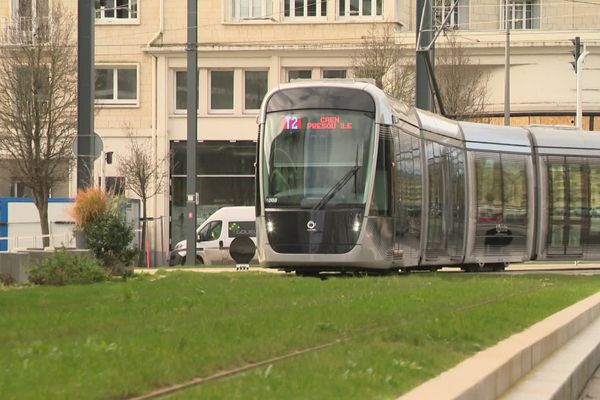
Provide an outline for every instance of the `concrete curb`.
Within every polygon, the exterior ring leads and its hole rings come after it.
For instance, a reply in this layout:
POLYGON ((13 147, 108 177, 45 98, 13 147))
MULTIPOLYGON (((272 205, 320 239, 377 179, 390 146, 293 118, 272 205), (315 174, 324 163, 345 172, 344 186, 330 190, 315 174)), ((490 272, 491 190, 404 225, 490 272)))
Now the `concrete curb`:
MULTIPOLYGON (((510 337, 462 362, 453 368, 419 386, 400 398, 401 400, 443 399, 480 400, 495 399, 504 394, 507 390, 551 355, 581 332, 600 316, 600 292, 591 296, 549 317, 521 332, 510 337)), ((586 364, 584 358, 576 364, 586 364)), ((588 378, 594 372, 592 366, 588 378)), ((572 393, 574 388, 569 387, 569 393, 572 393)), ((587 379, 581 383, 580 391, 587 379)), ((600 338, 596 336, 598 343, 600 338)))

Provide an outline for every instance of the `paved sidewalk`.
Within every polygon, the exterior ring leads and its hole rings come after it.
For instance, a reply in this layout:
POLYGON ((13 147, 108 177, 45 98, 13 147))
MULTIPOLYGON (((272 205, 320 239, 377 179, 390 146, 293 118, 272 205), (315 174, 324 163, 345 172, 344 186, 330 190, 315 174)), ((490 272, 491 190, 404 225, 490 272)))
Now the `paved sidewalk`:
POLYGON ((584 390, 579 399, 582 400, 600 400, 600 366, 595 372, 588 382, 584 390))
POLYGON ((504 395, 511 395, 520 399, 576 399, 590 376, 600 363, 600 292, 599 292, 541 321, 522 332, 514 335, 460 363, 455 367, 424 383, 401 397, 402 400, 441 399, 481 400, 496 399, 504 395), (544 364, 555 354, 560 353, 562 348, 566 358, 558 358, 558 364, 544 364), (535 376, 539 369, 546 369, 549 375, 543 375, 543 379, 551 378, 540 383, 535 376), (524 386, 525 392, 512 392, 519 386, 524 386), (568 350, 568 346, 575 346, 577 353, 568 350), (528 390, 535 386, 533 392, 528 390))

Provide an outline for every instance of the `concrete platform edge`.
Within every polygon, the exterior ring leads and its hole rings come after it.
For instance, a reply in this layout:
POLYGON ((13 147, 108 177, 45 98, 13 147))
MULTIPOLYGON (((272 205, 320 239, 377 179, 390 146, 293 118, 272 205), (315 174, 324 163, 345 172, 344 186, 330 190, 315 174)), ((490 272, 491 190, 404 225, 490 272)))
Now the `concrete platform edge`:
POLYGON ((423 399, 447 399, 476 400, 496 399, 550 355, 578 334, 600 315, 600 292, 591 296, 546 318, 523 331, 512 336, 460 363, 456 366, 419 386, 401 397, 402 400, 423 399))

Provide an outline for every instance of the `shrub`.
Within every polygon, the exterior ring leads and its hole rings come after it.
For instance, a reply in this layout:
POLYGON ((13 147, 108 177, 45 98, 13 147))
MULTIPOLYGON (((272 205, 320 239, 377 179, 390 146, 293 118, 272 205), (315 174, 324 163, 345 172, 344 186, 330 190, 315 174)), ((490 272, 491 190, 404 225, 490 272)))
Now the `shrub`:
POLYGON ((133 228, 119 215, 115 212, 105 212, 84 226, 84 231, 87 237, 88 246, 96 258, 109 270, 111 275, 126 275, 131 272, 130 267, 137 254, 137 250, 131 247, 130 244, 134 236, 133 228))
POLYGON ((86 255, 82 256, 73 255, 64 250, 58 250, 53 254, 32 267, 29 271, 29 281, 35 284, 48 285, 85 284, 103 281, 107 279, 107 275, 105 271, 94 258, 86 255))
POLYGON ((109 196, 99 188, 94 187, 81 190, 78 193, 74 203, 69 212, 74 219, 77 226, 83 228, 99 216, 107 212, 110 208, 109 201, 109 196))
POLYGON ((0 273, 0 286, 4 285, 5 286, 9 286, 15 283, 15 279, 12 276, 12 275, 5 273, 0 273))

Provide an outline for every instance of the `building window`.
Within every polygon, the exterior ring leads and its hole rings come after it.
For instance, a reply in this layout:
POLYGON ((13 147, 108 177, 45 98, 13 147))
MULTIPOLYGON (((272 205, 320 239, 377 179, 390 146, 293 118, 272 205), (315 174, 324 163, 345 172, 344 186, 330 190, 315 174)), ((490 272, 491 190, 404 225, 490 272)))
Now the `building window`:
POLYGON ((210 76, 210 109, 213 111, 232 111, 234 107, 234 71, 230 70, 225 71, 211 71, 210 76))
POLYGON ((232 0, 231 6, 232 8, 232 19, 235 20, 268 19, 272 18, 272 0, 232 0))
MULTIPOLYGON (((187 111, 187 71, 183 70, 175 71, 175 111, 187 111)), ((196 104, 199 109, 199 85, 196 85, 196 104)), ((199 83, 199 75, 197 71, 197 82, 199 83)))
POLYGON ((327 15, 327 0, 284 0, 284 17, 323 17, 327 15))
POLYGON ((468 0, 458 0, 456 7, 452 10, 454 4, 454 0, 435 0, 434 7, 434 25, 439 28, 446 19, 445 27, 456 29, 468 29, 469 8, 469 4, 468 0))
POLYGON ((10 187, 11 189, 11 197, 24 198, 28 198, 33 197, 33 193, 31 189, 22 182, 17 180, 13 180, 10 187))
MULTIPOLYGON (((196 165, 197 169, 197 188, 199 195, 199 203, 197 207, 197 222, 198 226, 219 208, 227 206, 254 206, 254 166, 256 158, 256 143, 251 141, 206 141, 197 143, 196 165)), ((170 216, 170 238, 171 245, 175 245, 178 241, 185 239, 184 222, 187 214, 186 207, 187 153, 185 141, 171 142, 171 162, 170 183, 171 187, 170 216)))
POLYGON ((43 41, 47 40, 50 28, 49 19, 49 7, 48 0, 13 0, 12 7, 12 22, 7 32, 8 38, 12 43, 29 44, 35 41, 43 41))
POLYGON ((288 82, 292 82, 293 80, 308 79, 312 79, 312 72, 311 68, 306 70, 288 70, 288 82))
POLYGON ((117 67, 113 68, 97 67, 95 70, 95 99, 97 104, 137 104, 137 67, 117 67))
POLYGON ((96 19, 103 20, 129 20, 138 18, 138 0, 95 0, 96 19))
POLYGON ((112 176, 108 176, 105 181, 106 185, 106 191, 113 194, 121 196, 125 194, 125 177, 116 176, 116 177, 112 176))
POLYGON ((524 30, 529 29, 538 29, 540 25, 539 20, 540 13, 539 6, 539 2, 534 0, 526 0, 524 1, 513 1, 503 2, 501 9, 501 29, 506 29, 506 24, 507 20, 510 29, 524 30))
POLYGON ((344 17, 357 17, 378 16, 382 16, 383 6, 383 0, 339 0, 339 16, 344 17))
POLYGON ((268 71, 244 71, 244 110, 258 110, 260 107, 263 99, 268 89, 268 71))
POLYGON ((343 79, 347 78, 347 71, 345 70, 331 69, 326 69, 322 71, 322 75, 323 79, 343 79))

